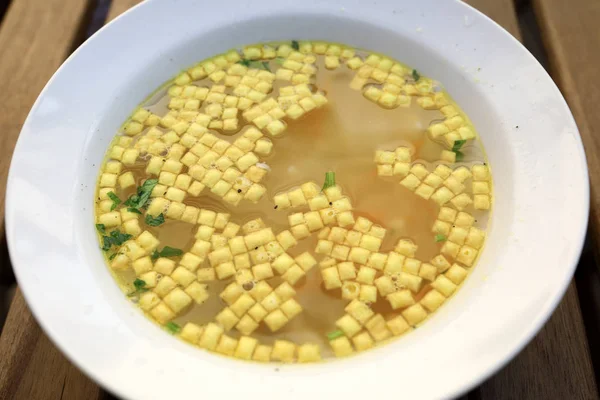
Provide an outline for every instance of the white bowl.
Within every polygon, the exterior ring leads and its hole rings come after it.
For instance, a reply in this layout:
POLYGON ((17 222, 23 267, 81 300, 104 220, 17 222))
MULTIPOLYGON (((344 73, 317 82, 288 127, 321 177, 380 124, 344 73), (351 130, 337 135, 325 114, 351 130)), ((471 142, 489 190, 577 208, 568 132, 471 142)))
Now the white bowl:
POLYGON ((420 0, 338 1, 256 0, 236 3, 181 0, 176 2, 148 0, 108 25, 76 51, 62 66, 38 98, 22 130, 10 170, 6 207, 9 248, 19 282, 33 314, 58 347, 89 376, 111 391, 126 398, 145 399, 197 396, 238 394, 245 399, 262 399, 266 395, 288 399, 327 398, 364 398, 373 394, 393 393, 418 399, 454 397, 489 376, 516 354, 542 326, 560 300, 572 276, 586 231, 589 192, 585 158, 577 128, 562 96, 542 67, 516 40, 481 13, 457 1, 420 0), (111 138, 132 109, 153 90, 188 65, 225 50, 249 43, 297 38, 340 42, 388 54, 443 82, 477 127, 488 153, 495 180, 495 207, 488 243, 476 268, 455 297, 418 330, 392 343, 350 358, 314 365, 293 365, 279 367, 242 362, 197 350, 173 338, 147 320, 119 291, 102 259, 93 225, 93 195, 98 169, 111 138))

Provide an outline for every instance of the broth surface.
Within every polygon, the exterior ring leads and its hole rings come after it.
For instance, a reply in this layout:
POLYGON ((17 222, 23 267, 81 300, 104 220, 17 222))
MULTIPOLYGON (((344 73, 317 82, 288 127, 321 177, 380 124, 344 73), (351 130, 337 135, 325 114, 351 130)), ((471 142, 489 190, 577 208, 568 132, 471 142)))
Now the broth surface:
MULTIPOLYGON (((405 257, 423 262, 413 275, 420 281, 417 289, 411 291, 412 305, 424 304, 427 315, 431 311, 427 307, 452 294, 443 283, 464 279, 460 268, 466 274, 471 266, 460 262, 446 243, 455 237, 462 252, 469 240, 482 246, 483 240, 462 237, 460 232, 440 234, 441 207, 474 216, 476 229, 466 225, 464 231, 473 235, 486 229, 488 210, 475 210, 473 203, 458 207, 451 201, 441 203, 414 193, 402 175, 382 176, 380 151, 394 151, 398 148, 408 148, 411 154, 411 168, 421 163, 432 176, 437 165, 446 165, 455 172, 460 166, 476 175, 477 167, 486 171, 485 185, 491 185, 481 143, 476 139, 454 141, 452 146, 441 137, 434 138, 430 126, 450 120, 437 106, 426 109, 414 99, 420 96, 433 99, 445 94, 436 82, 428 81, 435 88, 413 97, 409 106, 386 108, 368 98, 366 91, 369 86, 383 88, 379 82, 368 79, 362 91, 350 86, 358 72, 343 64, 355 57, 368 61, 369 52, 357 51, 354 57, 338 57, 341 66, 327 69, 325 55, 314 55, 316 74, 310 77, 309 86, 312 92, 324 94, 328 103, 309 111, 299 118, 283 117, 285 132, 271 136, 263 127, 262 134, 274 144, 268 155, 259 155, 260 167, 269 171, 259 183, 266 191, 256 202, 243 200, 236 205, 229 203, 206 187, 197 197, 188 193, 181 203, 186 206, 230 215, 228 221, 241 226, 258 218, 276 235, 290 229, 289 215, 300 212, 309 212, 308 206, 285 208, 274 203, 274 196, 289 193, 307 182, 314 182, 320 189, 327 171, 335 172, 335 182, 350 201, 354 220, 362 217, 386 229, 379 253, 399 252, 399 241, 408 240, 417 245, 416 252, 405 257), (453 163, 440 158, 443 151, 464 158, 453 163), (422 300, 431 290, 444 295, 440 297, 422 300), (435 265, 433 260, 441 256, 449 265, 435 265), (434 275, 427 275, 424 263, 433 266, 434 275)), ((195 344, 228 355, 260 361, 297 361, 306 362, 366 349, 372 344, 407 332, 423 320, 409 312, 403 314, 410 306, 395 308, 379 286, 376 302, 358 300, 386 321, 401 318, 407 327, 379 327, 375 322, 361 322, 360 333, 353 332, 342 322, 335 324, 345 315, 356 322, 345 309, 352 300, 343 297, 341 288, 327 290, 321 266, 317 264, 292 284, 296 293, 293 298, 303 310, 275 331, 262 320, 251 333, 244 335, 234 327, 218 334, 212 346, 206 326, 224 330, 218 315, 229 305, 219 296, 238 276, 201 282, 208 297, 199 303, 193 301, 171 317, 164 317, 152 307, 147 307, 146 314, 170 331, 195 344), (256 339, 248 356, 242 336, 256 339), (359 334, 368 340, 355 339, 359 334)), ((137 193, 146 180, 158 178, 146 170, 149 160, 154 157, 170 160, 173 146, 155 155, 142 140, 152 128, 161 132, 160 141, 172 130, 161 121, 156 127, 144 125, 142 132, 128 135, 128 125, 109 150, 107 160, 117 161, 113 153, 115 146, 137 149, 139 153, 133 162, 121 162, 118 178, 130 172, 135 184, 124 188, 118 183, 112 187, 100 178, 96 210, 101 239, 115 228, 132 236, 119 245, 114 244, 106 250, 109 265, 119 283, 134 302, 141 303, 143 297, 157 289, 141 278, 150 272, 159 280, 166 274, 156 273, 156 250, 168 246, 186 253, 195 245, 198 225, 164 215, 164 222, 157 226, 147 224, 146 217, 160 193, 153 193, 147 204, 139 209, 139 230, 148 232, 161 243, 142 250, 141 258, 148 258, 153 265, 132 268, 137 259, 127 244, 138 236, 131 225, 125 226, 124 201, 137 193), (107 210, 107 191, 101 189, 109 187, 120 202, 114 210, 107 210), (119 212, 120 221, 110 228, 110 213, 119 212), (123 147, 122 137, 133 139, 123 147), (128 258, 117 266, 121 254, 128 258)), ((328 229, 339 224, 335 222, 317 230, 286 251, 293 259, 307 252, 319 263, 331 257, 316 251, 321 240, 328 241, 328 229)), ((216 128, 195 137, 198 141, 207 133, 233 144, 255 126, 243 117, 245 110, 237 110, 238 128, 232 133, 216 128)), ((173 108, 171 90, 163 89, 152 96, 142 107, 162 119, 173 108)), ((284 68, 289 56, 276 58, 262 57, 247 66, 262 71, 284 68)), ((473 176, 462 176, 463 191, 452 194, 454 199, 463 192, 474 199, 476 194, 483 195, 473 176)), ((394 282, 394 291, 408 290, 398 274, 409 274, 409 265, 398 273, 376 270, 376 277, 389 276, 394 282)), ((293 85, 288 81, 275 79, 266 99, 293 85)), ((223 82, 213 83, 209 76, 181 86, 215 87, 223 82)), ((426 80, 411 69, 398 64, 409 75, 404 77, 407 86, 416 75, 416 83, 426 80)), ((288 278, 275 272, 273 277, 264 280, 274 289, 288 278)), ((200 266, 188 268, 195 274, 199 269, 216 268, 206 256, 200 266)), ((244 65, 248 60, 244 58, 221 69, 226 72, 233 65, 244 65)), ((462 112, 463 126, 474 129, 462 112)), ((203 113, 211 103, 204 101, 198 111, 203 113)), ((178 265, 182 255, 164 258, 173 260, 178 265)), ((356 273, 361 269, 361 263, 353 262, 356 273)), ((224 95, 233 95, 232 87, 227 87, 224 95)), ((448 223, 448 229, 457 229, 458 224, 448 223)), ((169 307, 165 295, 160 304, 169 307)), ((183 290, 187 286, 178 282, 176 286, 183 290)), ((189 166, 183 166, 181 174, 185 174, 189 166)), ((235 236, 246 236, 241 229, 235 236)), ((448 99, 447 105, 459 108, 448 99)), ((252 286, 262 279, 252 279, 252 286)), ((308 58, 315 53, 305 52, 308 58)))

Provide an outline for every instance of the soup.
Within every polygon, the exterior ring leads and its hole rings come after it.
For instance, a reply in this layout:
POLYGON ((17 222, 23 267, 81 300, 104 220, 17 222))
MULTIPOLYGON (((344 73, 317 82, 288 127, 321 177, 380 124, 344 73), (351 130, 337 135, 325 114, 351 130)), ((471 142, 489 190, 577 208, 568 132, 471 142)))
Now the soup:
POLYGON ((97 184, 96 223, 101 247, 116 280, 131 301, 168 332, 200 348, 241 359, 265 362, 313 362, 363 351, 410 332, 447 301, 464 281, 483 248, 492 200, 491 178, 484 151, 471 122, 444 90, 441 84, 386 56, 331 43, 295 41, 247 46, 203 61, 181 73, 134 110, 110 146, 97 184))

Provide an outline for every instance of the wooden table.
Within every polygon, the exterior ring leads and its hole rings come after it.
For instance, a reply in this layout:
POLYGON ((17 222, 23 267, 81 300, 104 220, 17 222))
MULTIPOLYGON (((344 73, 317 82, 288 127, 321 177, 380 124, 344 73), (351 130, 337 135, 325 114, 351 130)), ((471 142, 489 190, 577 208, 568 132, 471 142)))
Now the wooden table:
MULTIPOLYGON (((600 225, 600 193, 596 181, 600 181, 600 114, 596 109, 600 104, 600 82, 597 75, 600 47, 598 24, 600 20, 600 0, 538 0, 513 2, 509 0, 469 0, 471 4, 503 26, 517 38, 521 40, 521 26, 524 30, 525 43, 545 65, 565 95, 577 120, 586 149, 592 184, 590 229, 587 246, 576 276, 559 307, 537 337, 511 362, 495 375, 463 397, 465 399, 598 399, 597 377, 592 362, 600 362, 600 347, 597 338, 600 331, 600 276, 595 261, 599 242, 598 229, 600 225)), ((97 13, 108 0, 12 0, 0 26, 0 189, 5 187, 10 158, 22 124, 37 95, 58 66, 85 38, 94 27, 89 22, 104 18, 97 13)), ((21 293, 16 291, 0 340, 0 399, 107 399, 112 397, 71 365, 42 332, 29 311, 21 293)), ((4 196, 0 196, 0 271, 8 265, 4 227, 4 196)), ((112 0, 106 20, 110 20, 140 0, 112 0)))

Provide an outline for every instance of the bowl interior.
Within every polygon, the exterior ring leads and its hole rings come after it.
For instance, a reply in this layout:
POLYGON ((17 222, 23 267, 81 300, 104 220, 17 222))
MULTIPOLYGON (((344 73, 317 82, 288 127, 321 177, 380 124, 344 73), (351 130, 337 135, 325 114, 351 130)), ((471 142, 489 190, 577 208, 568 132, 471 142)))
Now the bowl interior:
POLYGON ((402 378, 402 393, 423 398, 448 397, 463 392, 501 366, 536 333, 556 305, 570 279, 581 248, 587 220, 588 192, 585 158, 575 124, 563 98, 540 65, 513 38, 481 14, 459 2, 385 0, 368 5, 358 2, 309 0, 304 2, 257 0, 234 7, 183 0, 173 3, 150 0, 112 23, 87 42, 60 69, 39 97, 23 128, 10 171, 7 211, 9 245, 19 282, 36 317, 52 339, 83 370, 115 393, 130 398, 152 398, 197 392, 236 393, 255 399, 268 392, 299 398, 307 394, 334 395, 341 391, 357 398, 374 391, 387 392, 398 388, 397 380, 402 378), (130 111, 160 85, 194 62, 243 44, 295 38, 339 42, 387 54, 442 82, 475 124, 488 154, 495 185, 495 201, 488 242, 478 264, 457 295, 418 330, 397 341, 352 358, 315 365, 274 367, 231 360, 194 349, 172 338, 144 318, 121 294, 104 264, 94 231, 93 200, 96 178, 109 142, 130 111))

